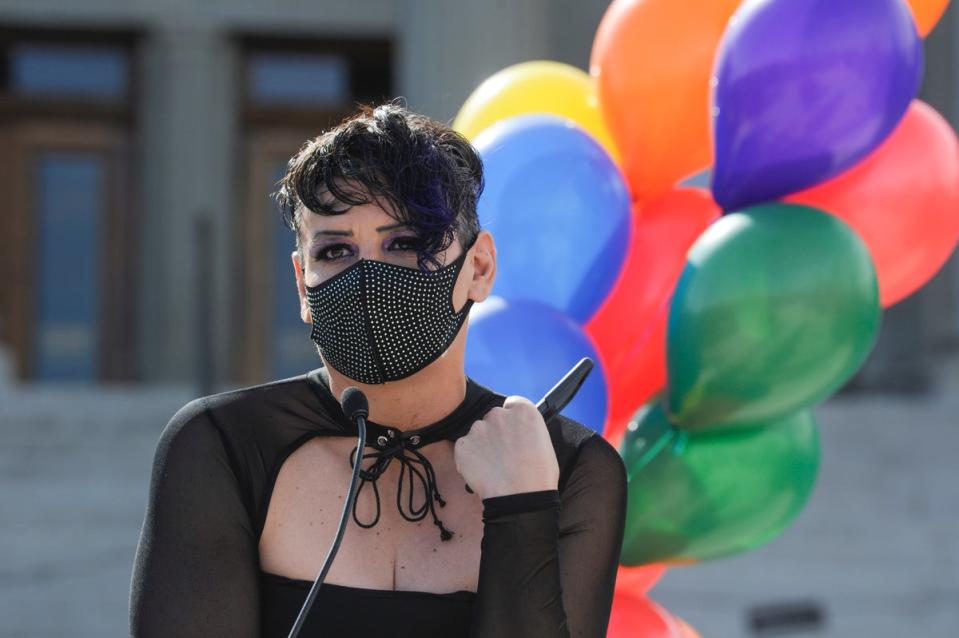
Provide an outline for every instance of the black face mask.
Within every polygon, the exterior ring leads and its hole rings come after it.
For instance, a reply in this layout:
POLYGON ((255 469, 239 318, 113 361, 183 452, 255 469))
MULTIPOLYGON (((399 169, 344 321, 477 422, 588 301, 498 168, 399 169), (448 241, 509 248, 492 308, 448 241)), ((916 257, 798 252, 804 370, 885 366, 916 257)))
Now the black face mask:
POLYGON ((452 300, 453 290, 467 253, 467 247, 455 261, 435 271, 424 271, 373 260, 362 259, 342 272, 315 286, 305 286, 312 317, 311 338, 318 346, 326 363, 350 379, 367 384, 379 384, 404 378, 424 368, 443 354, 455 338, 473 303, 469 299, 458 313, 454 310, 452 300))

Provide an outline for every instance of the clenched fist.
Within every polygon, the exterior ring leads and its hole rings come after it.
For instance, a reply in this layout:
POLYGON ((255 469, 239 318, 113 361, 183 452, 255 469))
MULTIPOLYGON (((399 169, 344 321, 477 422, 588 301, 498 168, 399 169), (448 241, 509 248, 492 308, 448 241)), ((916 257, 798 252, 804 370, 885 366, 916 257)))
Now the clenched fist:
POLYGON ((456 440, 454 450, 455 467, 473 491, 482 499, 522 492, 558 489, 559 467, 545 422, 532 402, 520 396, 509 396, 502 407, 495 407, 474 423, 468 434, 456 440))

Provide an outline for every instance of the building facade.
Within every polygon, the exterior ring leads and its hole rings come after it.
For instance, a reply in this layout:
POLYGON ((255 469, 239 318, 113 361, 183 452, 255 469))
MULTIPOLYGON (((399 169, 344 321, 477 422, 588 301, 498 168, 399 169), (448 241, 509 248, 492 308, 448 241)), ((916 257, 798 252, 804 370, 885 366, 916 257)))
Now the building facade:
MULTIPOLYGON (((300 319, 291 262, 293 235, 282 225, 268 197, 288 158, 307 140, 352 110, 355 104, 404 96, 410 107, 442 120, 450 120, 473 87, 509 63, 550 58, 586 68, 591 40, 607 3, 600 1, 363 0, 118 1, 1 0, 0 41, 3 58, 0 103, 0 188, 7 208, 0 236, 0 269, 5 283, 0 298, 0 346, 7 351, 13 378, 20 382, 141 383, 199 383, 203 389, 250 383, 296 374, 319 362, 300 319)), ((920 382, 928 376, 928 354, 956 342, 959 329, 959 267, 955 258, 930 288, 887 314, 884 337, 858 382, 863 386, 920 382)), ((954 122, 959 121, 959 104, 954 87, 956 13, 953 9, 928 42, 925 98, 954 122)))

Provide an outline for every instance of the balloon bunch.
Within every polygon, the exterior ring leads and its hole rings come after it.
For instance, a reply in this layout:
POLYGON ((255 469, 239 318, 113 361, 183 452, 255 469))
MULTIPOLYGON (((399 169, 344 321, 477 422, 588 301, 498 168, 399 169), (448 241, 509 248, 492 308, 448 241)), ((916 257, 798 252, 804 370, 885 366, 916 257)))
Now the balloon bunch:
POLYGON ((495 299, 475 308, 466 362, 470 376, 531 397, 546 392, 556 372, 589 355, 601 364, 566 413, 599 431, 621 451, 628 471, 629 502, 621 565, 609 635, 691 636, 694 631, 644 597, 668 563, 682 564, 744 552, 774 538, 792 522, 810 496, 818 470, 819 438, 811 407, 841 387, 862 364, 877 336, 881 311, 923 286, 945 262, 959 239, 959 140, 936 111, 915 99, 922 73, 922 40, 944 11, 947 0, 687 0, 613 0, 596 33, 588 73, 556 62, 528 62, 499 71, 474 91, 453 123, 481 151, 488 183, 479 203, 481 222, 494 233, 500 251, 495 299), (710 169, 711 191, 682 186, 684 179, 710 169))
POLYGON ((818 462, 818 435, 810 408, 840 388, 862 365, 878 334, 881 310, 918 289, 941 267, 959 240, 959 142, 950 127, 931 108, 915 100, 922 72, 922 41, 910 10, 901 0, 817 2, 813 0, 748 0, 735 12, 721 40, 714 66, 711 101, 713 147, 712 194, 725 213, 695 241, 671 298, 666 335, 667 380, 663 394, 649 402, 630 424, 620 448, 630 473, 630 499, 623 564, 699 561, 743 552, 775 538, 798 515, 813 490, 818 462))
MULTIPOLYGON (((471 315, 470 343, 466 355, 466 370, 473 378, 527 396, 542 396, 557 380, 557 371, 566 371, 585 355, 600 362, 564 413, 602 433, 608 410, 608 379, 595 344, 582 325, 596 312, 614 284, 625 259, 632 227, 629 194, 621 174, 609 153, 583 128, 555 115, 529 114, 507 118, 482 132, 472 141, 483 159, 486 187, 477 205, 482 225, 493 233, 497 244, 496 299, 477 305, 471 315)), ((589 77, 552 63, 534 63, 501 72, 522 83, 536 68, 537 85, 544 87, 552 82, 557 91, 581 89, 589 77)), ((506 82, 505 98, 493 99, 496 106, 525 87, 506 82)), ((466 104, 481 116, 476 94, 466 104)), ((587 103, 582 95, 571 108, 587 103)))
MULTIPOLYGON (((583 356, 590 356, 598 365, 564 413, 608 436, 616 436, 609 423, 621 420, 620 434, 637 405, 629 400, 639 392, 652 393, 660 387, 666 374, 643 372, 658 363, 643 344, 653 337, 647 322, 656 319, 665 338, 666 299, 680 274, 688 247, 720 212, 705 191, 680 190, 649 212, 649 219, 638 224, 636 207, 619 165, 619 157, 601 112, 595 80, 579 69, 555 62, 539 61, 511 66, 488 79, 467 99, 453 126, 471 139, 483 158, 487 184, 478 205, 482 225, 493 232, 498 249, 497 296, 473 308, 465 368, 472 378, 524 396, 542 396, 555 381, 557 372, 568 369, 583 356)), ((699 638, 693 629, 645 597, 666 568, 660 566, 620 568, 608 636, 644 635, 671 638, 699 638)))

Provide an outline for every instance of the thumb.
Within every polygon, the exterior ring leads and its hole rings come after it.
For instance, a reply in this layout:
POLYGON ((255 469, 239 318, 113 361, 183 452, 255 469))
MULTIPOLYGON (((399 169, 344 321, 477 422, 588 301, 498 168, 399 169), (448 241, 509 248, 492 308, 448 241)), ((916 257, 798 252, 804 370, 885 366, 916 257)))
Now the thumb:
POLYGON ((507 409, 520 406, 529 407, 535 409, 535 405, 530 400, 525 397, 517 395, 512 395, 507 397, 502 406, 507 409))

